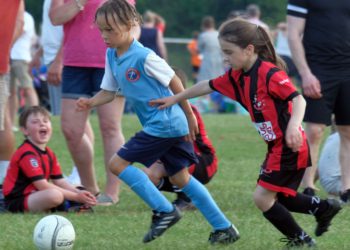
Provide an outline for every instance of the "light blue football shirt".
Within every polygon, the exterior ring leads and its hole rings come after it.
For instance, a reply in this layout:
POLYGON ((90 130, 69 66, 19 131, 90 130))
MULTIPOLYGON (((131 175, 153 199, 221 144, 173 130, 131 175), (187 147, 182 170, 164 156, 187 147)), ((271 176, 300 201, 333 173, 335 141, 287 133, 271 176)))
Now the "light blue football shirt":
POLYGON ((120 91, 134 109, 143 127, 144 132, 150 135, 163 138, 178 137, 183 136, 189 133, 188 125, 186 117, 181 107, 177 104, 160 111, 157 107, 151 107, 148 102, 151 100, 173 95, 172 91, 169 88, 169 84, 175 73, 165 61, 149 49, 144 47, 138 41, 134 40, 127 51, 118 58, 115 48, 108 48, 106 54, 106 59, 105 74, 102 81, 101 88, 107 91, 111 91, 115 92, 120 91))

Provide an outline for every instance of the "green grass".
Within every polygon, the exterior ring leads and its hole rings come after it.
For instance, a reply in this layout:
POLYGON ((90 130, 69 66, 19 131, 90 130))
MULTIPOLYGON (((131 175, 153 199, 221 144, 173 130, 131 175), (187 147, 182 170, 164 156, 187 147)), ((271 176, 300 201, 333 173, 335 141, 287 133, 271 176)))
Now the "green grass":
MULTIPOLYGON (((260 164, 264 158, 266 147, 251 124, 248 117, 229 114, 223 115, 203 115, 209 136, 216 147, 219 159, 219 170, 215 177, 207 186, 215 199, 228 218, 232 220, 240 231, 241 239, 231 246, 211 247, 207 241, 211 228, 199 212, 187 212, 182 220, 160 238, 146 245, 142 243, 142 239, 149 226, 151 214, 149 209, 130 189, 123 185, 119 205, 110 207, 96 207, 94 214, 64 214, 74 225, 76 233, 75 249, 184 249, 245 249, 249 250, 262 249, 281 249, 284 243, 278 242, 282 235, 269 223, 265 220, 261 213, 253 204, 252 195, 258 174, 260 164)), ((28 250, 35 248, 31 238, 35 224, 46 214, 1 214, 0 243, 0 249, 23 249, 28 250)), ((334 220, 329 232, 317 240, 319 249, 350 249, 350 215, 349 208, 344 208, 334 220)), ((53 118, 54 134, 49 146, 55 151, 65 173, 69 175, 72 163, 66 148, 62 133, 60 132, 58 118, 53 118)), ((96 171, 99 185, 103 189, 104 181, 104 171, 101 139, 96 132, 96 150, 95 155, 96 171)), ((123 119, 123 128, 126 139, 131 136, 141 128, 135 116, 126 115, 123 119)), ((296 219, 307 232, 314 236, 315 221, 312 216, 297 214, 296 219)), ((96 116, 92 116, 91 120, 94 128, 98 132, 96 116)), ((17 141, 19 144, 23 137, 17 133, 17 141)), ((324 192, 319 192, 322 197, 326 196, 324 192)), ((172 194, 167 195, 171 199, 175 198, 172 194)))

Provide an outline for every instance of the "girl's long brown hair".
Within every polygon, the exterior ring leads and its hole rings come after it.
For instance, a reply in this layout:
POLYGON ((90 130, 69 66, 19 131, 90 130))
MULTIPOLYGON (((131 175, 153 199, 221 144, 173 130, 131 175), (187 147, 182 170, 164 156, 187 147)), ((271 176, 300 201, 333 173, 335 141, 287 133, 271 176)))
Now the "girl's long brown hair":
POLYGON ((219 29, 219 38, 227 42, 232 43, 238 46, 243 49, 247 47, 249 44, 254 45, 255 51, 262 60, 271 62, 281 69, 286 71, 286 64, 276 53, 270 37, 264 28, 240 18, 235 18, 227 21, 222 24, 219 29))

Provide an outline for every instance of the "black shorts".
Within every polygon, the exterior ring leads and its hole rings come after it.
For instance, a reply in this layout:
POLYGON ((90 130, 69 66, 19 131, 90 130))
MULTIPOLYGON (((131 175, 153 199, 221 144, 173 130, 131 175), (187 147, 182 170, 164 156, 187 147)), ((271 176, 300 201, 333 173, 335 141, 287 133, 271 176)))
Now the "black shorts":
POLYGON ((29 195, 25 196, 18 197, 14 199, 8 200, 5 197, 5 208, 9 211, 15 213, 28 211, 28 199, 29 195))
POLYGON ((305 171, 305 168, 297 170, 275 171, 268 170, 264 169, 261 169, 259 177, 257 183, 261 186, 269 190, 280 193, 283 193, 289 196, 296 196, 298 187, 299 187, 305 171))
POLYGON ((311 69, 320 81, 321 85, 322 93, 323 97, 320 99, 313 99, 304 96, 307 103, 304 119, 305 122, 317 123, 321 124, 330 125, 331 123, 332 114, 336 115, 335 116, 335 123, 338 125, 350 125, 350 107, 349 103, 350 97, 350 77, 342 76, 336 76, 336 71, 332 74, 326 74, 316 71, 318 70, 311 69))

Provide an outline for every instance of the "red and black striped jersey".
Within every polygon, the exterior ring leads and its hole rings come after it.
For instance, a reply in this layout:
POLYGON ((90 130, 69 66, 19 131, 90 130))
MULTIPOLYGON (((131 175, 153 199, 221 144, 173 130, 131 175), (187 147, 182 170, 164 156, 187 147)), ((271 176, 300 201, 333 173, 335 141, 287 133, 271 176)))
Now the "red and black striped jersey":
POLYGON ((191 105, 191 107, 197 120, 199 130, 199 134, 196 135, 196 139, 193 144, 195 153, 200 156, 203 156, 198 158, 202 158, 202 163, 204 164, 194 164, 189 167, 189 171, 191 175, 192 174, 196 171, 195 168, 200 166, 205 168, 208 177, 210 178, 217 172, 218 164, 218 160, 216 154, 215 149, 207 135, 204 123, 200 114, 200 113, 195 106, 191 105))
POLYGON ((55 155, 50 148, 46 147, 45 151, 40 149, 28 140, 25 140, 23 144, 18 148, 12 157, 10 163, 3 185, 3 192, 6 199, 13 199, 17 197, 21 197, 27 195, 36 190, 36 189, 32 182, 39 180, 44 179, 48 180, 51 179, 59 179, 63 177, 60 167, 55 155))
POLYGON ((214 90, 232 99, 237 101, 249 112, 252 122, 259 133, 268 145, 268 150, 263 167, 272 170, 293 170, 310 166, 311 162, 308 145, 305 134, 301 126, 299 129, 302 133, 304 141, 302 146, 298 152, 294 152, 286 145, 285 138, 286 129, 291 116, 292 108, 292 104, 291 100, 299 94, 285 72, 279 69, 272 63, 258 59, 249 71, 245 72, 241 70, 237 71, 231 69, 223 75, 215 79, 209 81, 210 87, 214 90))

